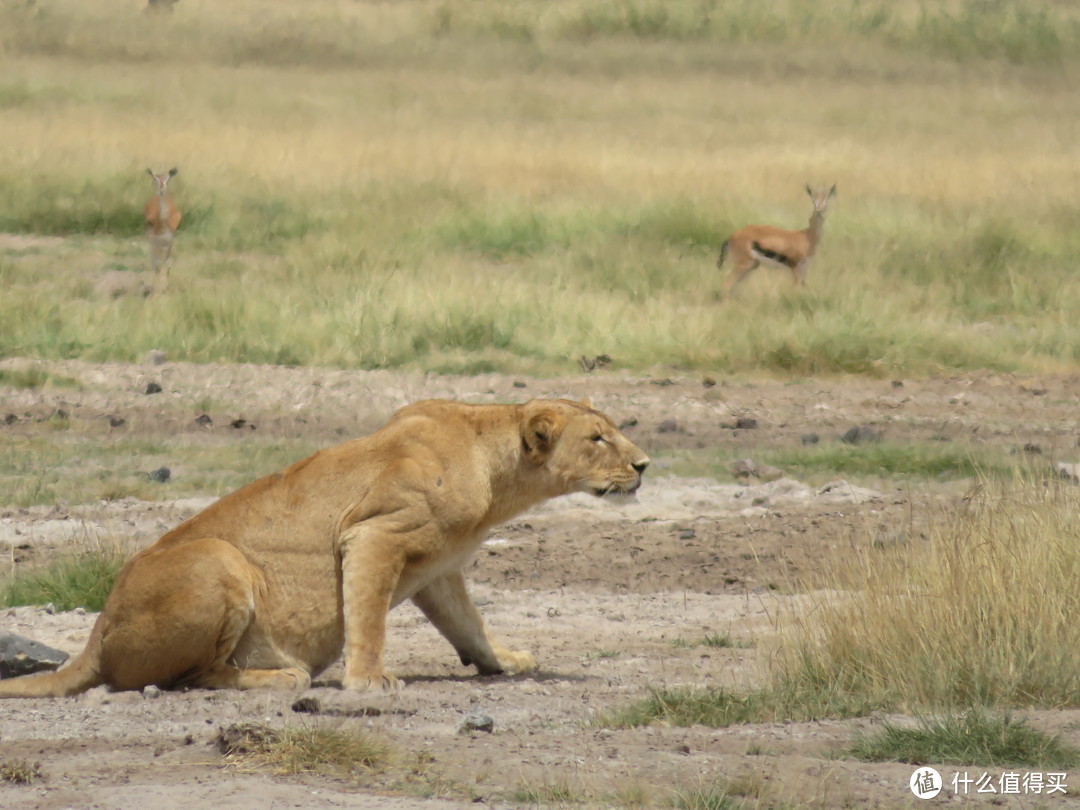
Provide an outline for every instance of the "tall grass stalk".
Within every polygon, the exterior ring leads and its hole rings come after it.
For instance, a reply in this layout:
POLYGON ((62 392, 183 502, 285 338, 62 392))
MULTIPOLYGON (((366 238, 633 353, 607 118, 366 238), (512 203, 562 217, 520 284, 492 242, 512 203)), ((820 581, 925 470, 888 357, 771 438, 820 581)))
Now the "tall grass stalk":
POLYGON ((924 543, 899 549, 866 548, 855 557, 831 594, 821 597, 805 617, 797 622, 774 662, 774 682, 785 690, 812 690, 852 696, 883 706, 924 711, 973 706, 1006 707, 1077 706, 1080 689, 1080 594, 1080 531, 1075 518, 1080 502, 1080 492, 1074 486, 1028 477, 1011 482, 992 482, 970 496, 961 509, 940 518, 924 543))

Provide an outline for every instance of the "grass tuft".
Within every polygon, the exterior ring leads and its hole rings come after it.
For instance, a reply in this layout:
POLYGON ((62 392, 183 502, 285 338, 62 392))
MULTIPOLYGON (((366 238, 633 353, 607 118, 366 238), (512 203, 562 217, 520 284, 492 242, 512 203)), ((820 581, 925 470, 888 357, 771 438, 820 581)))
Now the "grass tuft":
POLYGON ((51 604, 59 611, 68 611, 79 607, 96 612, 101 610, 119 571, 126 560, 124 556, 116 552, 103 550, 92 550, 53 562, 42 569, 16 573, 5 581, 0 582, 0 606, 35 605, 51 604))
POLYGON ((39 762, 18 759, 0 761, 0 783, 4 782, 12 784, 24 785, 33 783, 43 779, 44 775, 39 762))
POLYGON ((386 764, 390 755, 389 748, 369 735, 324 728, 318 726, 278 729, 256 724, 240 724, 220 730, 217 741, 219 749, 231 765, 239 768, 266 769, 284 775, 320 774, 355 779, 362 779, 386 764))
POLYGON ((939 718, 921 717, 916 727, 903 726, 887 720, 874 733, 858 735, 844 754, 861 760, 878 762, 893 761, 916 764, 932 763, 1008 767, 1034 767, 1065 770, 1076 766, 1080 760, 1080 752, 1062 743, 1058 737, 1049 735, 1030 726, 1026 720, 1017 720, 1008 715, 994 716, 980 710, 972 710, 959 714, 951 714, 939 718))

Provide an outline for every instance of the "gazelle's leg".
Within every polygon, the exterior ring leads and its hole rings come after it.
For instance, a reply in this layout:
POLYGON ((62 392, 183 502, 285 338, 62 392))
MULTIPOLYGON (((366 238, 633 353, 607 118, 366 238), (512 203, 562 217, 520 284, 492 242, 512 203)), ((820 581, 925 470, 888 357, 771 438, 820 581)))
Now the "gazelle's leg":
POLYGON ((727 298, 731 295, 733 289, 745 276, 759 265, 759 261, 752 259, 748 259, 735 264, 725 284, 724 297, 727 298))

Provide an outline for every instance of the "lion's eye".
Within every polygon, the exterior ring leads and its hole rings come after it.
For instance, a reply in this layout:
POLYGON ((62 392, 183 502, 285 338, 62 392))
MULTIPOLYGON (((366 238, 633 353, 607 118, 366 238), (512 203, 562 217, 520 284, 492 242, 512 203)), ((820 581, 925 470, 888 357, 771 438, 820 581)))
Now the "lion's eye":
POLYGON ((605 440, 602 434, 597 433, 591 437, 591 441, 598 443, 603 443, 605 440))

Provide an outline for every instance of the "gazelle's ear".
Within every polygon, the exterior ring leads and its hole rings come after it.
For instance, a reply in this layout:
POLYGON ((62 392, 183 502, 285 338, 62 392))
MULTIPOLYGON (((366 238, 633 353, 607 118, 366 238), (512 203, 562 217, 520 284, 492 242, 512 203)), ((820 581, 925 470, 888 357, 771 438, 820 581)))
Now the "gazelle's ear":
POLYGON ((589 409, 593 409, 593 404, 591 398, 586 396, 581 400, 581 404, 585 407, 589 409))
POLYGON ((147 174, 153 177, 155 176, 152 170, 153 169, 147 168, 146 170, 147 174))
POLYGON ((170 169, 168 173, 168 174, 170 178, 175 176, 178 172, 178 168, 173 167, 175 168, 170 169))
POLYGON ((835 183, 831 188, 829 193, 828 198, 832 198, 836 194, 837 190, 837 187, 835 183))
POLYGON ((807 194, 812 198, 814 197, 813 192, 810 185, 808 184, 807 183, 806 188, 807 194))

